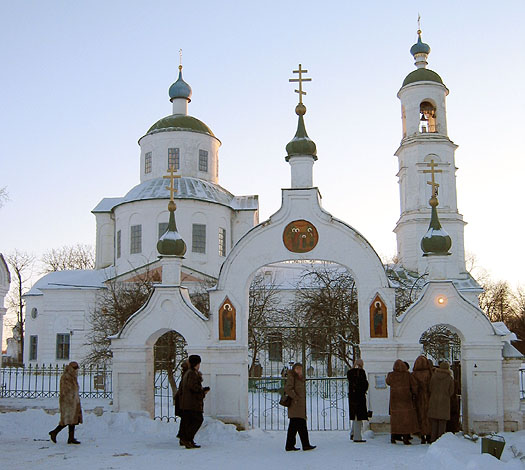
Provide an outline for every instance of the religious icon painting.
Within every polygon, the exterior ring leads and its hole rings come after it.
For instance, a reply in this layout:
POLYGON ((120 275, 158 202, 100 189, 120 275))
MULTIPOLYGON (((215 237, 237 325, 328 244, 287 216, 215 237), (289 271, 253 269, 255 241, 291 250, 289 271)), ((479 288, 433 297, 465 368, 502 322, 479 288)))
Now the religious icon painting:
POLYGON ((387 308, 381 297, 377 294, 370 306, 370 338, 388 338, 387 327, 387 308))
POLYGON ((219 309, 219 340, 236 340, 236 310, 228 298, 226 298, 219 309))
POLYGON ((296 253, 303 253, 311 251, 317 244, 319 236, 316 227, 311 223, 305 220, 297 220, 288 224, 284 230, 283 235, 283 241, 286 248, 290 251, 296 253))

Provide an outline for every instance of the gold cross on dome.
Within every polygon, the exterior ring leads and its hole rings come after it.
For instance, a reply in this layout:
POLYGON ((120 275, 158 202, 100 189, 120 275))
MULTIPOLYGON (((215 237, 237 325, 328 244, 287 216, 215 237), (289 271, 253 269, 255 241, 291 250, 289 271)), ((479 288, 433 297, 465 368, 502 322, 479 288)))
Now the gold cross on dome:
POLYGON ((178 191, 177 190, 174 186, 174 180, 178 178, 181 178, 181 175, 179 175, 173 174, 177 171, 176 170, 170 167, 167 171, 168 171, 169 175, 162 176, 164 177, 162 178, 169 179, 170 179, 170 186, 168 186, 164 187, 170 191, 170 201, 174 201, 174 193, 178 191))
POLYGON ((427 185, 428 184, 432 186, 432 197, 433 197, 437 198, 438 194, 438 189, 440 185, 439 184, 435 182, 435 173, 440 173, 443 171, 441 170, 437 170, 436 167, 438 166, 434 161, 433 159, 426 165, 432 169, 428 170, 423 170, 423 173, 430 173, 431 175, 431 181, 427 181, 427 185))
POLYGON ((308 70, 302 69, 302 67, 300 63, 298 69, 299 70, 293 70, 293 73, 299 74, 299 78, 295 78, 289 79, 289 82, 298 82, 299 84, 299 89, 294 90, 295 92, 299 94, 299 103, 302 104, 302 96, 307 94, 304 90, 303 92, 302 86, 303 82, 313 81, 312 80, 311 78, 306 78, 302 77, 303 73, 308 73, 308 70))

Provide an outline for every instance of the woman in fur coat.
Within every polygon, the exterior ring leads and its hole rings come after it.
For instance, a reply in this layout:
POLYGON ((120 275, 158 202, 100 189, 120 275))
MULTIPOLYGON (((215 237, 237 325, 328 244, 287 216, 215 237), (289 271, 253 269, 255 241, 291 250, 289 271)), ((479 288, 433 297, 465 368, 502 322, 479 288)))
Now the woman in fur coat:
POLYGON ((77 362, 71 362, 65 368, 60 380, 60 394, 59 398, 60 420, 59 425, 53 430, 49 432, 50 437, 52 442, 57 443, 56 438, 58 433, 67 426, 69 432, 67 444, 81 444, 74 436, 75 430, 75 426, 82 423, 82 412, 79 394, 79 387, 77 378, 79 366, 77 362))
POLYGON ((417 391, 415 403, 419 428, 421 435, 421 444, 430 444, 431 426, 428 416, 428 410, 430 395, 430 381, 432 377, 432 368, 431 364, 426 357, 421 355, 415 361, 412 374, 417 384, 417 391))

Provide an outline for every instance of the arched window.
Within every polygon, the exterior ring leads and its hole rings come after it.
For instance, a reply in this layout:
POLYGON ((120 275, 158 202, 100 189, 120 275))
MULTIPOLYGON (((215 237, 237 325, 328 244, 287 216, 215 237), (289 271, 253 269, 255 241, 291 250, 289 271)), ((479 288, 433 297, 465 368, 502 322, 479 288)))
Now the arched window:
POLYGON ((423 101, 420 105, 420 122, 419 129, 421 133, 437 133, 436 110, 434 105, 428 101, 423 101))
POLYGON ((424 332, 420 338, 419 342, 423 345, 423 351, 426 356, 431 358, 436 363, 442 360, 446 360, 452 363, 461 359, 461 341, 458 334, 449 329, 446 325, 441 324, 435 325, 424 332))

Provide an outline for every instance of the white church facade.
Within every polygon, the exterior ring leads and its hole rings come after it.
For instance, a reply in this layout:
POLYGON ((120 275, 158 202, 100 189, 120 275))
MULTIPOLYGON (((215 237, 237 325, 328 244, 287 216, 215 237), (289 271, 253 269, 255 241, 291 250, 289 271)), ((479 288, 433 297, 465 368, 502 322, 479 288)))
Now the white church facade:
MULTIPOLYGON (((396 317, 395 290, 377 253, 363 235, 322 208, 319 190, 313 186, 313 170, 318 148, 306 132, 304 117, 307 109, 302 102, 302 69, 299 65, 298 131, 286 148, 291 174, 291 188, 282 190, 282 207, 266 221, 257 224, 257 197, 237 198, 218 186, 218 141, 204 124, 186 115, 191 92, 181 75, 170 91, 174 114, 157 122, 141 140, 141 181, 123 198, 105 199, 93 210, 97 219, 97 268, 94 272, 56 273, 41 278, 26 297, 28 312, 35 307, 40 313, 26 323, 26 338, 40 334, 49 338, 77 325, 67 309, 73 309, 74 298, 84 295, 84 317, 79 311, 79 332, 94 299, 106 280, 135 273, 144 266, 162 271, 162 278, 145 305, 131 317, 121 331, 112 338, 114 408, 118 411, 145 411, 153 415, 153 347, 158 338, 173 329, 186 338, 188 354, 199 354, 203 360, 201 370, 210 389, 204 413, 244 427, 248 426, 248 336, 249 290, 251 280, 262 267, 285 261, 316 260, 339 264, 350 272, 357 285, 361 352, 370 381, 370 405, 374 412, 373 425, 380 430, 389 422, 388 391, 383 379, 398 358, 412 363, 422 350, 421 337, 428 329, 440 324, 457 334, 461 342, 461 375, 464 429, 480 432, 522 429, 523 419, 519 405, 518 371, 521 355, 510 345, 513 336, 502 324, 492 324, 479 307, 476 296, 482 291, 465 269, 463 230, 465 224, 457 207, 454 151, 457 146, 448 138, 445 101, 448 91, 438 74, 426 68, 430 47, 422 42, 420 32, 418 41, 411 49, 417 68, 406 77, 398 94, 401 101, 403 137, 398 152, 401 213, 395 229, 400 269, 425 279, 419 299, 402 314, 396 317), (210 316, 205 316, 191 304, 184 276, 198 277, 201 272, 218 280, 210 292, 210 316), (178 190, 168 207, 166 169, 178 171, 181 177, 170 181, 178 190), (201 251, 203 237, 211 257, 201 251), (178 230, 174 224, 175 200, 178 230), (193 156, 184 163, 184 154, 193 156)), ((31 362, 31 350, 26 342, 27 360, 31 362)))

